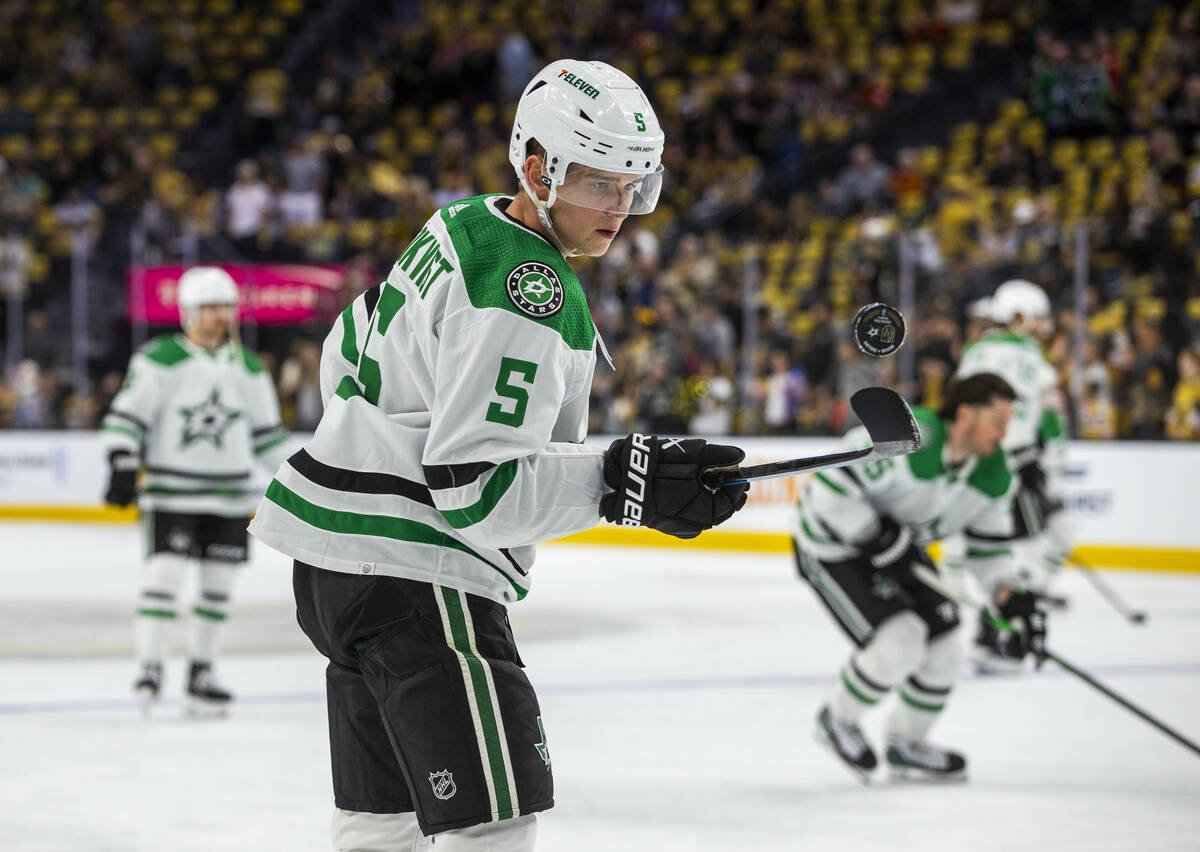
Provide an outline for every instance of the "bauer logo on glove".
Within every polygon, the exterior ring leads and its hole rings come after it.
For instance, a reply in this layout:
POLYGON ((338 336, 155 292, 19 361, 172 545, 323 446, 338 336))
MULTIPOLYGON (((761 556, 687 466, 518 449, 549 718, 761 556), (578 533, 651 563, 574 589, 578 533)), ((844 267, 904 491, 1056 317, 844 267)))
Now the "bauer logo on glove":
POLYGON ((709 490, 700 479, 706 470, 737 466, 744 458, 744 452, 737 447, 707 443, 703 438, 673 439, 635 433, 613 442, 606 454, 603 467, 605 484, 614 490, 602 498, 599 512, 607 521, 627 526, 645 526, 682 538, 690 538, 725 521, 745 504, 749 485, 744 483, 709 490))

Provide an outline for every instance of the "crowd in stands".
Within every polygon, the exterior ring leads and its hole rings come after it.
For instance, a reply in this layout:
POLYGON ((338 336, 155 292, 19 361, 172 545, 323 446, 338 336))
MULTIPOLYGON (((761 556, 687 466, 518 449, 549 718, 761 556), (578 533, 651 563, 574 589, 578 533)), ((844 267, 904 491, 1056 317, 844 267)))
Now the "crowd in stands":
MULTIPOLYGON (((984 326, 971 307, 1008 277, 1024 277, 1042 284, 1056 307, 1055 332, 1042 343, 1061 375, 1060 404, 1080 438, 1200 438, 1200 1, 1145 3, 1111 26, 1050 26, 1056 3, 904 0, 576 4, 570 17, 552 14, 547 2, 395 3, 393 16, 350 40, 324 40, 286 74, 274 60, 326 3, 109 3, 93 11, 104 27, 51 18, 52 2, 0 0, 0 41, 46 19, 60 22, 16 54, 0 55, 0 289, 22 300, 23 345, 0 384, 0 427, 92 427, 119 384, 130 335, 120 316, 131 230, 141 235, 142 262, 177 262, 189 243, 197 260, 344 262, 382 274, 437 206, 477 193, 514 191, 506 137, 520 86, 551 56, 588 56, 620 65, 645 84, 667 132, 667 185, 656 213, 628 220, 608 256, 579 264, 594 316, 616 364, 599 366, 593 389, 592 432, 838 434, 852 422, 848 395, 865 384, 901 385, 902 358, 872 360, 857 353, 846 332, 855 308, 872 300, 898 301, 903 280, 913 283, 908 398, 935 405, 961 350, 984 326), (887 129, 942 96, 939 83, 969 72, 990 50, 1025 68, 1020 82, 987 117, 965 112, 946 132, 915 145, 896 145, 887 129), (88 384, 72 384, 63 337, 73 233, 91 245, 94 325, 110 331, 94 345, 88 384), (227 124, 220 169, 188 152, 200 127, 227 124), (1089 266, 1081 313, 1076 311, 1074 285, 1081 227, 1089 266)), ((311 429, 321 413, 316 366, 324 327, 263 339, 290 427, 311 429)))

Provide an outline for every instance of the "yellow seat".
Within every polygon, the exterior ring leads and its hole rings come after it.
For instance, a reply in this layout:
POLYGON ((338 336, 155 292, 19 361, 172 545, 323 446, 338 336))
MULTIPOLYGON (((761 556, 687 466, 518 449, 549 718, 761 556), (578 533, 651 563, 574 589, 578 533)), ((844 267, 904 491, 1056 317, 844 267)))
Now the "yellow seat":
POLYGON ((60 89, 51 93, 48 104, 51 109, 64 110, 68 110, 76 108, 79 102, 78 91, 69 88, 67 89, 60 89))
POLYGON ((93 130, 98 123, 99 117, 95 109, 85 107, 69 113, 69 124, 72 129, 78 131, 86 131, 93 130))
POLYGON ((63 150, 63 145, 61 139, 57 135, 49 134, 44 134, 39 136, 35 145, 35 156, 43 162, 48 162, 58 157, 63 150))
POLYGON ((152 152, 162 160, 171 160, 177 151, 178 147, 178 139, 173 133, 165 132, 160 132, 152 135, 149 140, 149 146, 152 152))
POLYGON ((1051 162, 1059 170, 1066 171, 1079 160, 1080 155, 1079 144, 1075 139, 1067 138, 1061 138, 1054 143, 1051 150, 1051 162))
POLYGON ((124 131, 129 127, 131 120, 131 113, 129 109, 125 107, 119 106, 108 109, 105 114, 104 123, 107 128, 114 131, 124 131))
POLYGON ((257 26, 257 31, 260 36, 272 40, 280 38, 284 33, 286 28, 284 24, 279 18, 272 16, 266 16, 259 20, 257 26))
POLYGON ((1115 146, 1113 140, 1109 137, 1098 137, 1088 140, 1085 151, 1085 161, 1094 168, 1101 168, 1108 164, 1115 156, 1115 146))
POLYGON ((158 89, 155 93, 155 101, 158 106, 170 109, 179 106, 183 100, 183 93, 182 89, 176 86, 165 86, 158 89))
POLYGON ((162 128, 166 122, 165 115, 161 109, 154 107, 143 107, 137 111, 135 118, 137 125, 144 130, 156 130, 162 128))
POLYGON ((174 110, 170 117, 170 125, 174 130, 181 131, 189 131, 195 129, 199 124, 199 114, 196 110, 188 108, 174 110))
POLYGON ((39 85, 32 85, 23 89, 17 96, 17 103, 21 110, 33 113, 40 111, 45 105, 47 98, 47 93, 44 87, 39 85))

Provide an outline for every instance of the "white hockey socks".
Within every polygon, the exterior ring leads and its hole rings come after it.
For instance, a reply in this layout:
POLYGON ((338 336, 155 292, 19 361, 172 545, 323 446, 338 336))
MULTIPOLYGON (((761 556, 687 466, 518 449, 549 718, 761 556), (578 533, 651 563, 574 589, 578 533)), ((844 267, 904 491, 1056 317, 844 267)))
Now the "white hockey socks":
POLYGON ((433 852, 533 852, 536 838, 536 814, 528 814, 517 818, 502 820, 436 834, 431 837, 433 852))
POLYGON ((234 564, 203 559, 200 564, 198 597, 192 608, 192 627, 189 654, 193 661, 212 662, 218 649, 219 632, 227 617, 236 568, 234 564))
POLYGON ((827 702, 831 713, 839 719, 848 722, 857 722, 866 710, 878 703, 892 687, 918 666, 925 651, 925 640, 929 628, 914 612, 905 611, 888 618, 877 627, 867 645, 851 655, 834 680, 827 702))
POLYGON ((178 618, 178 600, 187 564, 186 558, 174 554, 160 553, 149 557, 143 564, 142 583, 135 622, 135 648, 139 662, 160 662, 165 658, 171 625, 178 618))
POLYGON ((946 703, 961 666, 965 652, 962 629, 957 628, 930 641, 924 657, 914 672, 898 688, 899 700, 887 723, 888 733, 916 740, 924 740, 946 703))
POLYGON ((415 813, 379 814, 346 810, 335 808, 331 823, 331 839, 333 848, 339 852, 421 852, 430 848, 430 840, 420 832, 415 813))
POLYGON ((332 847, 339 852, 461 852, 533 852, 536 838, 536 818, 534 814, 443 832, 426 838, 420 831, 415 814, 379 814, 335 809, 331 824, 332 847))

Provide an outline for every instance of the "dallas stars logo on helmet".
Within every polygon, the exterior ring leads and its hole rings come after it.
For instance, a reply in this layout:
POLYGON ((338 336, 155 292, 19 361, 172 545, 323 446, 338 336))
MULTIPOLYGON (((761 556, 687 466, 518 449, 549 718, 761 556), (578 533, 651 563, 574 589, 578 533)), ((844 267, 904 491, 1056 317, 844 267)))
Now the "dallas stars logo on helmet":
POLYGON ((555 270, 548 265, 536 262, 525 262, 512 269, 506 278, 506 288, 509 298, 520 311, 535 318, 546 318, 554 315, 562 309, 565 298, 564 288, 555 270))

